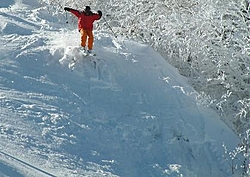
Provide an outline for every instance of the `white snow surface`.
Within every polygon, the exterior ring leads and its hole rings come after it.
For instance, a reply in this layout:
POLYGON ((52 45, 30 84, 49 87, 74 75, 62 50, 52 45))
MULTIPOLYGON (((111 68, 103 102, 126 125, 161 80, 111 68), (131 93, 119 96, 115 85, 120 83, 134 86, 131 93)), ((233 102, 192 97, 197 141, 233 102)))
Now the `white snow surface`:
POLYGON ((231 176, 230 167, 223 157, 223 142, 231 149, 237 145, 238 138, 219 118, 212 110, 198 106, 195 99, 195 91, 190 87, 185 78, 163 58, 149 46, 122 38, 115 38, 107 32, 95 31, 95 41, 94 50, 97 56, 91 57, 82 57, 77 49, 80 38, 77 30, 68 30, 67 25, 59 22, 44 8, 39 7, 37 1, 21 1, 1 0, 0 5, 0 60, 0 119, 0 176, 6 177, 41 176, 76 177, 82 176, 95 177, 105 176, 114 177, 157 177, 166 176, 175 177, 179 176, 192 177, 226 177, 231 176), (69 69, 68 65, 73 58, 77 60, 73 70, 69 69))

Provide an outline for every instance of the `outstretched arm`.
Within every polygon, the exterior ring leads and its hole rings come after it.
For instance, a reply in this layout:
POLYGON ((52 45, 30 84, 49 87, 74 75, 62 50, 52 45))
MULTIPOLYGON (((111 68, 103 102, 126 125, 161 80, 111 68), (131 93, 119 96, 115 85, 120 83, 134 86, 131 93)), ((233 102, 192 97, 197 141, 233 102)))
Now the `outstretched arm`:
POLYGON ((71 12, 73 14, 77 17, 81 16, 80 15, 80 12, 79 11, 68 7, 64 7, 64 10, 67 11, 71 12))
POLYGON ((102 12, 99 10, 98 9, 97 13, 94 13, 95 19, 95 20, 99 20, 102 16, 102 12))

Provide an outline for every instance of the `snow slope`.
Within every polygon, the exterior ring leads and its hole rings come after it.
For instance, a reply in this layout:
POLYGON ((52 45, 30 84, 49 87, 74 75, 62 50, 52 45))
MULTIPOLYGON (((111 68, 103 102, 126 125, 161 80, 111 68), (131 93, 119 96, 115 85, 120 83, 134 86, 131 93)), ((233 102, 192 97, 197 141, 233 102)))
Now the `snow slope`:
POLYGON ((39 8, 35 1, 22 1, 14 2, 6 0, 1 2, 0 15, 1 32, 0 49, 0 98, 1 102, 0 123, 0 176, 65 176, 69 177, 78 176, 112 176, 133 177, 188 176, 193 177, 230 176, 230 166, 223 160, 223 141, 231 150, 237 143, 238 139, 219 119, 218 115, 208 109, 197 106, 195 98, 195 91, 189 86, 184 78, 157 53, 149 46, 121 38, 115 39, 106 32, 95 32, 95 47, 96 57, 82 57, 77 50, 80 36, 76 30, 72 31, 65 29, 65 24, 61 24, 44 8, 39 8), (69 70, 68 65, 74 57, 77 61, 74 70, 69 70))

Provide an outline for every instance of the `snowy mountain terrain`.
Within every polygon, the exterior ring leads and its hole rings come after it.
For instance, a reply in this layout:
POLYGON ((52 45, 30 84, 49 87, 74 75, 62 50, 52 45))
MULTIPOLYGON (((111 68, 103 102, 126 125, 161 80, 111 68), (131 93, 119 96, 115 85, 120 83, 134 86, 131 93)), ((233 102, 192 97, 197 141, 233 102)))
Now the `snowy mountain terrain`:
POLYGON ((98 177, 102 176, 117 177, 159 177, 164 176, 207 177, 216 176, 225 177, 232 176, 230 166, 223 157, 224 150, 221 144, 225 143, 229 149, 233 149, 238 143, 238 138, 225 124, 221 122, 218 115, 209 109, 197 106, 195 96, 196 92, 187 83, 185 78, 163 58, 149 46, 122 38, 113 38, 109 33, 95 31, 95 44, 94 49, 97 56, 91 57, 84 57, 78 52, 79 34, 76 30, 68 30, 65 25, 59 22, 44 8, 40 8, 35 1, 13 1, 5 0, 0 2, 0 31, 1 35, 0 46, 0 98, 1 102, 0 113, 0 176, 20 177, 47 176, 69 177, 80 176, 98 177), (76 63, 72 69, 67 66, 76 58, 76 63))

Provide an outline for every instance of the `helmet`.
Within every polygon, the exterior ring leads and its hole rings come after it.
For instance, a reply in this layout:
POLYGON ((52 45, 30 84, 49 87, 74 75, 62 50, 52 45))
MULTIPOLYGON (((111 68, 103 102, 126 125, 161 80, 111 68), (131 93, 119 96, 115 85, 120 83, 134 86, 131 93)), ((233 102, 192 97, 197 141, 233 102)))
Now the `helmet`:
POLYGON ((91 10, 90 6, 86 6, 85 9, 86 12, 92 11, 91 10))

